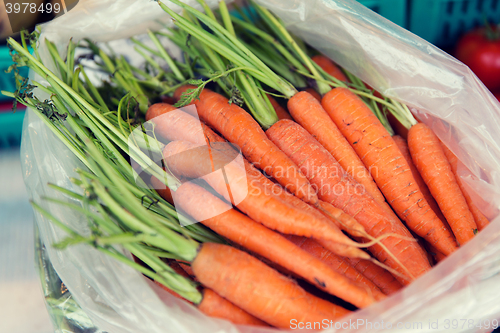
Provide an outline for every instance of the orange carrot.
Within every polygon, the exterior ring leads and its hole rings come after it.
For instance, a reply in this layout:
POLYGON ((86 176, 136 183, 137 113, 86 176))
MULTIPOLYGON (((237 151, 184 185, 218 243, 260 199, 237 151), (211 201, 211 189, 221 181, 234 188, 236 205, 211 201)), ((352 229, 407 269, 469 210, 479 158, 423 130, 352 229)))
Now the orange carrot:
MULTIPOLYGON (((322 214, 333 222, 341 229, 355 236, 360 236, 364 235, 364 228, 354 219, 340 210, 325 202, 319 202, 320 210, 317 210, 283 189, 279 184, 274 183, 263 175, 252 165, 244 158, 245 169, 250 182, 263 186, 267 192, 277 196, 297 209, 304 210, 314 215, 322 214)), ((165 137, 172 141, 184 140, 196 144, 204 144, 205 140, 199 133, 199 128, 190 125, 197 119, 188 114, 176 117, 175 126, 168 122, 159 122, 155 130, 160 133, 164 133, 165 137)), ((169 189, 156 178, 152 177, 151 182, 156 190, 168 201, 173 204, 170 192, 160 193, 169 189)), ((209 138, 210 142, 225 142, 225 140, 219 136, 200 121, 204 134, 204 138, 209 138)), ((148 109, 147 119, 149 114, 157 116, 174 109, 173 107, 156 104, 148 109)), ((218 145, 219 149, 227 151, 229 147, 218 145)))
MULTIPOLYGON (((266 136, 259 124, 244 110, 233 103, 230 105, 228 99, 221 95, 204 88, 199 97, 194 103, 197 107, 197 111, 201 119, 220 133, 229 141, 237 145, 241 150, 244 156, 258 168, 263 170, 274 178, 288 190, 307 202, 313 204, 317 204, 318 199, 316 194, 307 179, 301 174, 296 165, 271 142, 266 136)), ((176 90, 175 96, 180 97, 186 90, 195 87, 186 85, 176 90)))
MULTIPOLYGON (((257 318, 251 315, 220 296, 212 290, 207 288, 202 288, 202 298, 201 302, 195 305, 200 311, 209 316, 227 320, 235 324, 243 325, 264 326, 270 326, 257 318)), ((172 261, 167 264, 178 274, 190 280, 191 278, 176 261, 172 261)), ((186 300, 170 289, 156 281, 154 282, 174 296, 192 304, 194 304, 186 300)))
POLYGON ((463 181, 457 173, 459 163, 462 167, 463 165, 458 159, 445 145, 441 143, 441 146, 450 164, 452 171, 456 178, 457 183, 459 186, 465 199, 466 199, 468 206, 473 216, 479 231, 483 230, 489 223, 488 219, 486 218, 472 201, 471 197, 467 192, 464 185, 463 181))
MULTIPOLYGON (((342 210, 353 217, 365 228, 367 233, 376 238, 388 234, 400 235, 404 238, 412 238, 410 233, 399 221, 394 219, 368 194, 364 191, 361 185, 356 183, 352 177, 346 173, 334 158, 304 129, 300 125, 288 120, 282 120, 273 125, 266 133, 270 139, 294 161, 298 164, 301 170, 318 190, 318 194, 321 199, 342 210)), ((399 262, 399 263, 386 251, 378 244, 370 247, 370 251, 377 258, 402 274, 408 276, 408 272, 414 277, 418 277, 430 269, 427 259, 423 255, 419 246, 416 242, 404 240, 400 237, 388 237, 380 241, 399 262)), ((400 282, 407 284, 410 280, 399 277, 400 282)))
POLYGON ((408 146, 407 142, 403 138, 398 135, 392 136, 398 148, 404 157, 408 164, 412 174, 419 188, 430 207, 445 225, 447 224, 446 220, 438 206, 435 200, 432 196, 428 188, 414 164, 411 157, 408 146))
POLYGON ((335 88, 323 96, 322 104, 324 108, 346 138, 371 173, 373 178, 384 195, 401 219, 405 221, 409 228, 435 246, 443 253, 448 255, 456 250, 457 246, 453 236, 446 228, 443 223, 429 206, 419 189, 407 163, 391 136, 370 109, 364 103, 361 99, 347 89, 343 88, 335 88))
POLYGON ((347 82, 348 80, 347 78, 337 65, 335 63, 325 56, 321 55, 317 55, 310 58, 317 64, 322 68, 325 72, 341 81, 347 82))
POLYGON ((434 247, 430 245, 429 246, 429 251, 430 255, 434 258, 435 262, 438 263, 446 259, 446 256, 445 256, 441 253, 434 247))
POLYGON ((288 101, 288 108, 291 114, 296 121, 318 140, 321 145, 335 158, 342 167, 348 173, 359 183, 364 186, 364 189, 380 204, 385 208, 390 209, 387 205, 384 197, 377 187, 370 174, 356 153, 323 108, 321 104, 310 94, 304 91, 296 94, 288 101))
POLYGON ((197 306, 200 311, 211 317, 225 319, 235 324, 241 325, 262 326, 269 326, 269 325, 220 296, 215 292, 208 288, 204 288, 202 292, 203 298, 201 303, 197 306))
POLYGON ((270 95, 268 94, 267 96, 275 111, 278 117, 278 119, 292 119, 292 118, 288 112, 270 95))
POLYGON ((190 178, 202 178, 218 193, 256 221, 263 224, 269 228, 284 233, 316 238, 331 250, 340 255, 357 257, 359 255, 366 258, 366 253, 356 248, 357 244, 345 236, 334 223, 323 217, 319 218, 305 211, 297 210, 276 196, 267 194, 265 188, 256 183, 251 181, 244 169, 232 162, 234 157, 229 158, 215 147, 202 146, 198 147, 188 142, 175 141, 168 144, 164 150, 164 159, 170 171, 177 175, 181 175, 190 178), (213 170, 224 170, 225 174, 213 170))
POLYGON ((203 243, 196 258, 192 262, 193 271, 201 283, 242 309, 260 319, 276 327, 289 329, 292 319, 301 322, 320 322, 325 319, 336 321, 351 312, 341 307, 335 305, 307 293, 293 281, 285 277, 250 255, 226 245, 211 243, 203 243))
POLYGON ((335 219, 337 224, 340 229, 348 233, 353 236, 358 237, 363 237, 367 235, 364 227, 351 216, 345 213, 340 209, 327 202, 320 200, 320 212, 326 217, 335 219))
POLYGON ((179 266, 192 278, 194 277, 194 274, 190 265, 184 262, 178 262, 179 266))
MULTIPOLYGON (((280 185, 274 183, 263 175, 251 164, 244 158, 245 169, 250 182, 263 186, 267 192, 277 196, 297 209, 304 210, 317 216, 321 214, 332 221, 341 229, 354 236, 360 236, 365 235, 364 228, 353 218, 342 211, 325 202, 320 201, 318 205, 322 208, 317 210, 283 189, 280 185)), ((198 120, 188 114, 176 117, 175 126, 168 122, 158 122, 158 126, 154 129, 160 133, 165 132, 165 137, 172 141, 187 141, 198 144, 204 144, 205 140, 201 135, 196 135, 200 129, 190 125, 194 122, 198 120)), ((204 134, 204 138, 209 138, 210 142, 225 142, 225 140, 219 136, 200 121, 204 134)), ((158 104, 156 104, 149 108, 146 118, 149 114, 155 117, 175 108, 158 104)), ((158 192, 168 190, 164 184, 154 177, 152 177, 151 181, 154 187, 158 192)), ((173 204, 170 192, 159 194, 170 199, 169 202, 173 204)), ((219 149, 227 150, 231 148, 218 145, 219 149)))
POLYGON ((312 239, 299 236, 287 235, 283 235, 289 240, 302 249, 328 265, 337 272, 356 282, 361 283, 371 289, 373 293, 380 294, 380 289, 375 284, 362 274, 353 268, 347 260, 329 251, 312 239))
POLYGON ((173 205, 174 205, 173 198, 170 189, 157 178, 155 176, 151 176, 150 180, 151 184, 158 194, 168 202, 173 205))
POLYGON ((192 142, 200 144, 207 144, 211 142, 225 142, 225 140, 221 138, 202 122, 198 119, 187 113, 169 104, 163 103, 158 103, 149 107, 149 108, 146 114, 146 120, 154 123, 155 125, 154 129, 156 134, 161 136, 171 141, 178 140, 189 140, 192 142))
POLYGON ((387 113, 387 119, 390 125, 393 129, 396 134, 406 141, 407 140, 408 128, 407 128, 398 120, 396 118, 391 112, 387 113))
MULTIPOLYGON (((433 196, 436 200, 453 232, 459 245, 463 245, 474 237, 477 227, 471 212, 457 182, 454 174, 437 137, 428 126, 422 123, 420 123, 411 127, 408 134, 408 144, 412 159, 433 196)), ((436 245, 431 243, 435 247, 440 250, 436 245)))
POLYGON ((296 274, 325 291, 359 307, 365 307, 385 297, 380 291, 373 290, 369 293, 366 288, 351 281, 343 275, 338 273, 326 264, 313 256, 279 234, 254 221, 236 210, 203 188, 192 183, 184 183, 174 194, 178 207, 197 220, 201 220, 206 216, 214 216, 200 221, 205 225, 222 236, 296 274))
POLYGON ((371 281, 383 292, 388 295, 390 295, 402 289, 402 286, 392 274, 386 270, 380 267, 369 261, 363 259, 349 258, 345 259, 359 272, 365 276, 371 281))
POLYGON ((321 102, 321 96, 317 91, 312 88, 306 88, 305 91, 309 93, 311 95, 317 100, 320 102, 321 102))

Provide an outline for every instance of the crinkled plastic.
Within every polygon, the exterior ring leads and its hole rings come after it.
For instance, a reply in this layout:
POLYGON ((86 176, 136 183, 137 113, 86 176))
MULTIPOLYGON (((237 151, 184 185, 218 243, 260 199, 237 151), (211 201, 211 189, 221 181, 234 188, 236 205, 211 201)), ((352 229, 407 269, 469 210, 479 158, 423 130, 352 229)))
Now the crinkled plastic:
MULTIPOLYGON (((410 106, 416 115, 432 128, 469 169, 459 170, 473 194, 474 201, 493 222, 485 230, 442 263, 397 294, 368 308, 352 313, 341 332, 488 332, 486 320, 500 319, 500 219, 497 214, 500 200, 500 105, 467 67, 430 44, 386 20, 351 0, 257 0, 279 16, 294 33, 381 92, 410 106)), ((193 307, 159 291, 137 272, 87 246, 75 246, 58 252, 49 246, 64 237, 64 233, 39 214, 35 213, 41 236, 52 265, 66 286, 96 327, 108 332, 145 332, 149 333, 172 332, 192 333, 239 332, 265 332, 265 329, 238 327, 227 322, 206 317, 193 307)), ((95 41, 111 41, 143 33, 157 24, 155 20, 169 21, 155 2, 147 0, 89 0, 80 2, 73 10, 42 27, 42 36, 50 39, 62 50, 71 36, 75 40, 87 37, 95 41)), ((47 187, 48 182, 74 189, 69 177, 76 176, 74 169, 81 166, 77 160, 32 112, 28 112, 25 120, 21 154, 24 159, 24 177, 31 197, 54 215, 79 232, 87 231, 87 222, 83 216, 41 200, 42 195, 70 200, 47 187)), ((49 63, 49 55, 42 49, 42 57, 49 63)))

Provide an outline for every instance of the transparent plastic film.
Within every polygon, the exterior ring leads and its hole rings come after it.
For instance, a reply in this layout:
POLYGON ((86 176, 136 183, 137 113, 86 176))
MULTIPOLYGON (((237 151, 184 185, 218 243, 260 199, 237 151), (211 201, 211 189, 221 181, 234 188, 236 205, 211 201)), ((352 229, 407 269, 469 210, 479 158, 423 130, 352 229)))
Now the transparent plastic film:
MULTIPOLYGON (((465 165, 459 172, 473 193, 473 200, 491 221, 490 225, 474 239, 418 280, 391 297, 342 319, 340 327, 328 324, 321 327, 329 332, 486 332, 492 330, 492 320, 500 318, 500 222, 498 216, 500 195, 500 105, 467 67, 435 47, 351 0, 257 0, 281 18, 292 32, 385 95, 408 105, 421 122, 425 122, 465 165)), ((86 326, 113 333, 128 332, 158 333, 163 332, 195 333, 236 332, 270 332, 274 329, 238 326, 225 321, 207 317, 195 308, 163 291, 136 271, 87 245, 73 246, 61 251, 50 246, 68 236, 46 217, 36 212, 35 216, 46 257, 73 299, 87 316, 86 326)), ((62 53, 71 38, 76 42, 86 38, 96 42, 107 42, 115 52, 126 55, 133 62, 133 47, 125 38, 145 34, 148 29, 158 29, 171 20, 154 1, 110 0, 84 0, 68 13, 42 26, 40 56, 52 71, 56 70, 44 41, 48 38, 62 53)), ((71 198, 48 187, 49 182, 79 193, 83 191, 71 182, 70 177, 79 177, 75 170, 84 166, 33 111, 29 110, 25 118, 21 151, 25 181, 31 199, 69 227, 83 235, 90 234, 87 217, 70 209, 42 199, 48 197, 74 203, 71 198)), ((180 52, 175 47, 168 45, 169 52, 180 52)), ((46 82, 40 77, 31 77, 40 83, 46 82)), ((209 5, 214 8, 218 1, 210 0, 209 5)), ((36 92, 40 99, 49 97, 36 92)))

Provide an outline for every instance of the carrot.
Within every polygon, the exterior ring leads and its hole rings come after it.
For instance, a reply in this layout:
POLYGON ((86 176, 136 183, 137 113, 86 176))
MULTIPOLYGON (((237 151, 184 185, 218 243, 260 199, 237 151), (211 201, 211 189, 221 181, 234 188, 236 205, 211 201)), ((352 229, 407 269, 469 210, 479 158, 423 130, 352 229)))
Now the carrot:
POLYGON ((364 237, 367 235, 364 227, 351 216, 345 213, 340 209, 327 202, 320 200, 320 206, 321 208, 320 212, 327 217, 335 219, 338 223, 338 227, 342 230, 348 233, 353 236, 360 237, 364 237))
POLYGON ((322 241, 322 243, 335 253, 346 256, 361 256, 366 258, 366 253, 356 248, 358 244, 346 237, 337 226, 325 218, 319 218, 305 211, 294 210, 292 206, 273 195, 265 194, 265 188, 254 182, 249 182, 246 170, 233 162, 234 157, 229 158, 215 147, 209 150, 207 146, 198 147, 188 142, 176 141, 168 144, 163 151, 165 161, 170 171, 177 175, 181 175, 190 178, 202 178, 218 193, 256 221, 263 224, 269 228, 284 233, 316 238, 322 241), (213 170, 224 170, 225 174, 213 170))
POLYGON ((408 128, 404 126, 401 122, 397 120, 395 116, 390 112, 386 115, 391 128, 393 128, 395 133, 399 136, 406 141, 407 140, 408 128))
MULTIPOLYGON (((459 245, 463 245, 474 237, 477 227, 471 212, 457 182, 454 174, 442 148, 439 140, 429 127, 422 123, 420 123, 411 127, 408 134, 408 144, 411 156, 417 168, 433 196, 436 200, 453 232, 459 245)), ((440 250, 436 245, 431 243, 435 247, 440 250)))
MULTIPOLYGON (((245 169, 250 182, 263 186, 267 192, 277 196, 297 209, 304 210, 317 216, 321 214, 332 221, 342 230, 355 236, 361 236, 365 235, 364 228, 354 219, 340 210, 325 202, 320 201, 318 206, 322 208, 317 210, 288 192, 278 185, 274 183, 263 175, 244 158, 245 169)), ((155 130, 161 133, 166 133, 163 135, 171 141, 184 140, 193 143, 200 144, 204 144, 205 139, 199 134, 199 127, 192 126, 192 122, 199 122, 197 119, 188 114, 175 116, 175 127, 172 122, 166 121, 158 122, 155 130)), ((146 118, 148 118, 148 114, 152 117, 156 117, 176 108, 168 105, 155 104, 149 108, 146 118)), ((205 137, 211 142, 225 142, 225 140, 218 135, 200 121, 205 137)), ((165 191, 166 186, 153 176, 151 181, 154 187, 158 192, 165 191)), ((161 195, 169 199, 173 205, 170 192, 161 195)), ((231 149, 228 147, 218 145, 219 149, 226 151, 231 149)))
MULTIPOLYGON (((269 140, 257 122, 244 110, 233 103, 230 105, 228 99, 221 95, 204 88, 198 99, 194 103, 201 119, 220 133, 229 141, 237 145, 241 150, 244 156, 258 168, 263 170, 274 178, 288 190, 307 202, 313 204, 317 204, 318 199, 316 194, 307 179, 301 174, 296 165, 269 140)), ((176 90, 175 96, 179 97, 187 90, 195 87, 186 85, 176 90)))
POLYGON ((174 205, 174 203, 172 195, 170 189, 157 178, 155 176, 151 176, 151 177, 150 181, 152 186, 161 197, 171 204, 174 205))
POLYGON ((262 326, 269 326, 269 325, 235 305, 229 301, 222 297, 212 290, 208 288, 204 288, 202 292, 203 298, 202 302, 196 307, 203 313, 211 317, 225 319, 235 324, 241 325, 262 326))
POLYGON ((438 217, 445 225, 447 224, 446 220, 441 211, 435 200, 432 196, 428 188, 414 164, 411 157, 408 146, 407 141, 398 135, 392 136, 398 148, 407 162, 413 176, 419 188, 430 207, 435 213, 438 217))
POLYGON ((318 66, 322 68, 325 72, 341 81, 347 82, 348 80, 347 78, 337 65, 335 63, 325 56, 321 55, 316 55, 311 58, 318 66))
POLYGON ((467 192, 465 188, 464 184, 461 178, 457 172, 459 163, 463 166, 458 159, 445 145, 441 143, 441 146, 450 164, 453 173, 465 199, 472 214, 476 223, 477 227, 479 231, 483 230, 489 223, 488 219, 486 218, 472 201, 471 196, 467 192))
POLYGON ((429 246, 429 252, 434 259, 437 264, 447 258, 446 257, 441 253, 434 247, 430 245, 429 246))
POLYGON ((388 132, 373 113, 364 103, 361 99, 347 89, 343 88, 335 88, 323 96, 322 104, 324 108, 354 149, 372 175, 373 178, 388 201, 400 218, 405 221, 409 228, 435 246, 443 253, 448 255, 456 250, 457 246, 452 234, 447 230, 443 223, 429 206, 419 189, 406 161, 388 132))
POLYGON ((387 205, 384 197, 377 187, 370 174, 356 153, 339 130, 337 126, 330 118, 321 105, 313 96, 308 93, 303 91, 296 94, 288 101, 288 108, 291 114, 296 121, 318 140, 321 145, 335 158, 345 171, 346 171, 359 183, 364 186, 364 189, 380 204, 388 210, 392 210, 387 205))
POLYGON ((146 114, 146 120, 154 123, 155 125, 154 129, 156 134, 161 136, 171 141, 178 140, 189 140, 192 142, 200 144, 206 144, 210 142, 225 142, 225 140, 221 138, 202 122, 198 119, 187 113, 167 103, 158 103, 149 107, 149 108, 146 114))
MULTIPOLYGON (((172 295, 194 305, 203 313, 211 317, 219 318, 227 320, 235 324, 243 325, 264 326, 270 326, 257 318, 251 315, 220 296, 212 290, 207 288, 202 288, 202 299, 200 303, 194 304, 188 301, 170 289, 156 281, 154 282, 172 295)), ((168 264, 176 273, 188 279, 192 279, 184 269, 176 261, 170 261, 168 264)))
POLYGON ((184 262, 178 262, 179 266, 188 274, 190 278, 193 278, 194 276, 194 274, 190 265, 184 262))
POLYGON ((268 94, 267 96, 275 111, 278 117, 278 119, 289 119, 291 120, 292 118, 288 112, 270 95, 268 94))
MULTIPOLYGON (((355 236, 359 236, 366 235, 363 227, 353 218, 327 203, 319 201, 320 210, 317 210, 283 189, 282 187, 274 183, 263 175, 244 158, 245 169, 250 182, 256 185, 263 186, 267 192, 277 196, 297 209, 304 210, 314 215, 322 214, 333 222, 341 229, 355 236)), ((171 141, 184 140, 197 144, 204 144, 205 139, 199 134, 199 127, 192 126, 193 122, 198 121, 197 119, 188 114, 175 117, 175 127, 168 121, 158 122, 155 130, 160 133, 166 133, 163 135, 171 141)), ((146 118, 150 115, 155 117, 175 109, 172 106, 156 104, 149 108, 146 118)), ((159 192, 169 190, 166 186, 153 176, 151 182, 156 190, 168 201, 173 204, 170 192, 161 193, 159 192)), ((200 121, 204 134, 204 138, 209 138, 210 142, 225 142, 225 140, 218 135, 200 121)), ((218 145, 218 149, 231 153, 231 148, 218 145)))
POLYGON ((245 252, 240 251, 226 245, 211 243, 203 243, 196 258, 192 262, 193 271, 201 283, 244 310, 258 318, 274 326, 281 328, 289 328, 292 320, 300 322, 320 322, 325 319, 336 321, 351 312, 341 307, 335 305, 307 293, 293 281, 285 277, 245 252))
POLYGON ((369 261, 363 259, 351 258, 345 258, 358 272, 362 274, 375 284, 381 291, 387 295, 390 295, 402 289, 402 286, 392 274, 386 270, 380 267, 369 261))
POLYGON ((367 289, 353 282, 324 263, 279 234, 254 221, 236 210, 203 188, 192 183, 184 183, 174 194, 177 206, 191 216, 222 236, 255 253, 302 277, 319 288, 359 307, 365 307, 377 300, 383 299, 384 295, 379 291, 367 291, 367 289), (212 217, 204 219, 207 215, 212 217))
MULTIPOLYGON (((266 133, 270 139, 294 161, 298 164, 301 170, 318 190, 318 194, 321 199, 342 210, 353 217, 365 228, 367 233, 376 238, 388 234, 400 235, 402 237, 389 237, 379 241, 388 249, 387 253, 379 243, 369 248, 372 254, 384 263, 406 276, 410 275, 417 277, 428 271, 430 267, 417 243, 403 240, 402 238, 412 238, 410 233, 399 221, 394 219, 368 194, 363 190, 361 185, 356 183, 350 175, 346 173, 334 158, 301 126, 289 120, 282 120, 273 125, 266 133)), ((400 282, 408 284, 408 279, 399 278, 400 282)))
POLYGON ((320 102, 321 102, 321 96, 317 91, 312 88, 306 88, 305 91, 309 93, 311 95, 317 100, 320 102))
POLYGON ((299 247, 328 265, 337 272, 356 282, 361 283, 370 288, 372 292, 378 294, 382 291, 371 281, 362 274, 353 268, 346 259, 337 255, 326 249, 312 239, 299 236, 287 235, 283 236, 299 247))

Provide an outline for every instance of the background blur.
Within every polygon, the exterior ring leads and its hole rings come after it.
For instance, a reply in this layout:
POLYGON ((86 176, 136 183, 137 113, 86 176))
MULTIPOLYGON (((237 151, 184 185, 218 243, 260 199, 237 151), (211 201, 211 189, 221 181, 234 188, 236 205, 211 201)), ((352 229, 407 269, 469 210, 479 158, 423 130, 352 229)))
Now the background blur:
MULTIPOLYGON (((23 181, 19 148, 24 110, 20 107, 16 113, 12 113, 12 100, 0 95, 0 333, 47 333, 53 330, 44 302, 39 276, 35 269, 33 215, 23 181)), ((358 0, 363 4, 395 23, 411 31, 453 55, 458 41, 467 31, 484 24, 486 20, 495 24, 500 24, 500 0, 358 0)), ((54 18, 54 14, 40 13, 8 17, 4 0, 0 0, 0 90, 14 91, 16 89, 13 75, 5 72, 12 62, 5 41, 8 36, 18 37, 13 32, 22 28, 31 29, 38 24, 54 18)), ((70 8, 79 1, 65 0, 65 4, 70 8)), ((61 0, 45 0, 46 3, 61 3, 61 0)), ((41 5, 44 0, 30 0, 41 5)), ((9 0, 5 3, 25 2, 9 0)))
MULTIPOLYGON (((49 333, 54 331, 50 318, 45 305, 39 275, 35 268, 33 213, 24 184, 21 166, 21 159, 19 150, 24 114, 24 109, 21 104, 16 113, 12 113, 12 100, 0 94, 0 275, 0 333, 49 333)), ((36 12, 8 17, 6 10, 5 3, 22 3, 28 1, 6 1, 0 0, 0 90, 14 91, 16 87, 13 75, 5 72, 11 64, 11 60, 6 42, 7 35, 17 38, 19 34, 12 34, 13 30, 18 31, 24 28, 32 30, 35 25, 54 18, 54 14, 36 12)), ((39 7, 45 0, 29 0, 39 7)), ((44 4, 57 2, 48 0, 44 4)), ((66 1, 69 5, 76 1, 66 1)))

